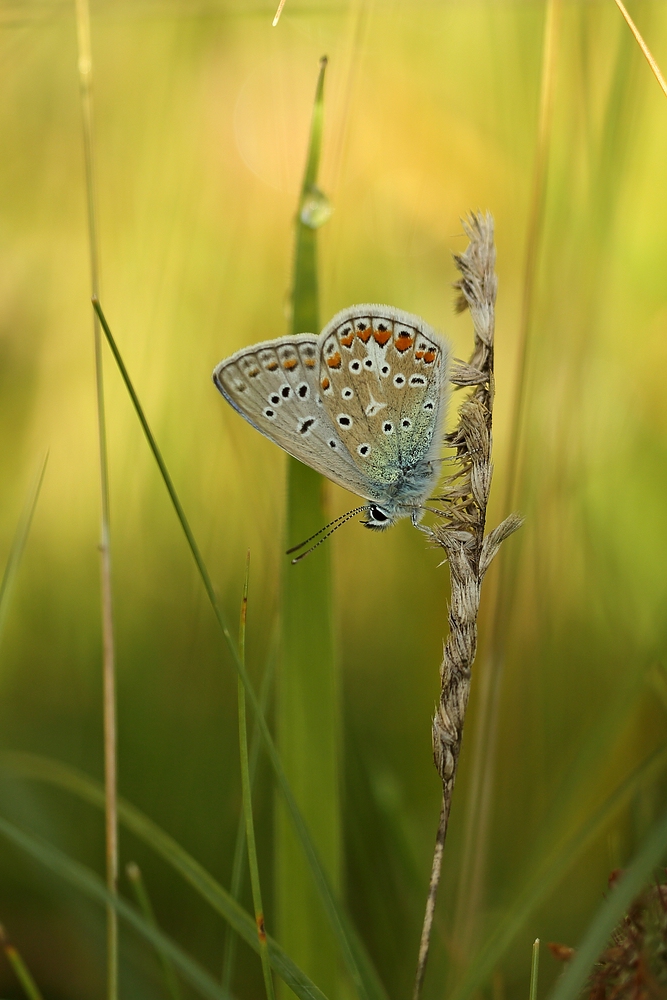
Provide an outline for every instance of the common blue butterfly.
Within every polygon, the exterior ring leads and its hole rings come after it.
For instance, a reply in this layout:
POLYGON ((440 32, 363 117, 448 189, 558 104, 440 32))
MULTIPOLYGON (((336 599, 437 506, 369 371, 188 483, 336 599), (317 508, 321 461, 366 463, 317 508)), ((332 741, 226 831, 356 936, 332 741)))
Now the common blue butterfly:
POLYGON ((293 456, 367 501, 365 527, 382 531, 407 515, 417 524, 422 514, 421 506, 439 479, 443 424, 446 411, 451 345, 419 317, 385 305, 361 304, 340 311, 318 335, 306 334, 275 339, 244 348, 217 364, 212 378, 225 399, 254 427, 293 456))

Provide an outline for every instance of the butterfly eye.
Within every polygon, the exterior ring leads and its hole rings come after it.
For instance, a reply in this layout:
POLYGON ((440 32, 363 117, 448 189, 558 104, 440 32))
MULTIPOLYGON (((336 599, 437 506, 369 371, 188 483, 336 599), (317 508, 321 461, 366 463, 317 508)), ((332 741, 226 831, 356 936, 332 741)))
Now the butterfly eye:
POLYGON ((389 518, 379 507, 372 505, 369 510, 370 515, 373 520, 379 523, 385 523, 389 518))

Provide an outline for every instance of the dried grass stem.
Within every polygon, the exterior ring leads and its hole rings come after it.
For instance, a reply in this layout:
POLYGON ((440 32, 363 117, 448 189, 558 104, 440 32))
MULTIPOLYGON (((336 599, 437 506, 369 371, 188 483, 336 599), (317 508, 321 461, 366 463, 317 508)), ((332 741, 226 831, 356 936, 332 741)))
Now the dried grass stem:
POLYGON ((434 762, 442 782, 443 798, 421 940, 413 998, 418 1000, 425 972, 445 841, 470 689, 471 671, 477 648, 477 622, 482 580, 502 541, 520 526, 522 518, 512 515, 485 537, 486 514, 493 469, 491 461, 494 388, 494 334, 496 290, 494 230, 491 214, 475 213, 462 223, 470 242, 464 254, 453 257, 461 276, 455 286, 459 291, 457 311, 469 310, 473 321, 474 347, 469 363, 456 365, 451 380, 460 387, 474 387, 460 408, 458 425, 445 439, 447 445, 455 450, 456 469, 446 479, 443 493, 438 499, 442 507, 442 519, 433 526, 424 529, 435 543, 445 550, 450 569, 451 593, 449 612, 449 633, 445 643, 440 671, 441 691, 432 729, 434 762))

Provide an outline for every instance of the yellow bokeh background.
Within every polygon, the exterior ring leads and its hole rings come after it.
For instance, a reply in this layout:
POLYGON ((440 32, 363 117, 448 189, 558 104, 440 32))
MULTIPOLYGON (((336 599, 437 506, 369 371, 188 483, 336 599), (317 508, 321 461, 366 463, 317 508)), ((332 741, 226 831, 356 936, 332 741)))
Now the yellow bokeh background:
MULTIPOLYGON (((419 314, 452 339, 457 358, 471 353, 470 318, 453 314, 453 254, 466 248, 460 217, 479 207, 495 215, 499 274, 492 526, 504 516, 508 469, 517 461, 515 499, 527 522, 500 557, 515 560, 501 633, 504 656, 483 904, 476 916, 476 948, 511 906, 525 880, 665 738, 667 608, 667 281, 667 102, 612 1, 560 2, 554 47, 553 110, 546 136, 546 175, 537 218, 525 369, 521 375, 521 327, 536 173, 545 5, 535 0, 288 1, 277 29, 265 3, 100 0, 92 5, 98 227, 104 308, 228 614, 236 621, 247 548, 252 554, 248 644, 250 670, 259 677, 272 645, 283 556, 284 456, 226 406, 209 379, 214 364, 240 347, 286 333, 295 214, 320 55, 328 54, 321 184, 335 211, 318 236, 322 320, 355 301, 385 302, 419 314), (525 400, 517 434, 510 434, 518 392, 525 400)), ((0 524, 0 565, 4 562, 39 463, 48 450, 46 477, 0 639, 0 746, 56 756, 100 778, 102 771, 98 558, 99 484, 87 225, 73 3, 6 0, 0 4, 0 524)), ((392 1000, 410 989, 440 793, 430 757, 430 722, 447 619, 448 571, 409 523, 377 536, 351 523, 333 538, 336 630, 343 688, 347 899, 392 1000)), ((110 463, 114 597, 117 630, 120 788, 227 884, 240 801, 234 677, 187 549, 111 357, 104 355, 110 463)), ((0 864, 0 914, 49 997, 103 995, 104 915, 11 851, 0 864)), ((608 871, 627 862, 665 800, 660 777, 645 782, 535 909, 483 988, 483 996, 510 997, 526 992, 533 937, 577 943, 604 892, 608 871)), ((63 796, 4 778, 0 798, 6 812, 102 872, 102 820, 63 796)), ((162 925, 218 974, 223 924, 128 835, 121 842, 122 858, 143 863, 162 925)), ((456 981, 456 886, 464 843, 478 697, 475 682, 452 818, 428 997, 456 981)), ((145 947, 124 936, 123 997, 159 995, 159 979, 145 947)), ((662 68, 667 67, 667 12, 661 3, 637 0, 631 10, 662 68)), ((271 919, 272 781, 261 767, 258 790, 259 845, 271 919)), ((241 953, 238 995, 259 995, 262 979, 252 955, 241 953)), ((353 498, 327 484, 326 502, 332 518, 354 504, 353 498)), ((482 600, 481 659, 491 622, 482 600)), ((560 970, 543 958, 544 984, 560 970)), ((16 988, 2 968, 3 996, 16 988)))

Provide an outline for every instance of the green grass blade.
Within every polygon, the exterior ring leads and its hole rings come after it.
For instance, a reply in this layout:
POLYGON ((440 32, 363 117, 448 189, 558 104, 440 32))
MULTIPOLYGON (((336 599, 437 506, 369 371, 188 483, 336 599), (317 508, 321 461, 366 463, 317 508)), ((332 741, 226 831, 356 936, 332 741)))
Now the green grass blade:
POLYGON ((108 891, 103 881, 92 871, 69 857, 53 846, 18 828, 3 817, 0 817, 0 834, 31 857, 81 891, 90 898, 104 905, 109 906, 159 951, 167 955, 183 976, 200 995, 215 1000, 230 1000, 231 996, 196 962, 162 932, 152 926, 124 900, 108 891))
MULTIPOLYGON (((121 798, 118 803, 120 823, 140 840, 147 844, 187 881, 229 924, 245 942, 258 952, 257 930, 254 920, 207 871, 171 837, 135 807, 121 798)), ((104 790, 100 783, 63 763, 28 753, 6 753, 0 755, 0 767, 8 772, 24 778, 41 781, 67 791, 95 807, 104 809, 104 790)), ((324 993, 315 986, 276 942, 269 938, 269 950, 273 967, 301 1000, 326 1000, 324 993)))
POLYGON ((539 965, 539 950, 540 942, 538 937, 534 942, 532 951, 531 972, 529 995, 529 1000, 537 1000, 538 973, 539 965))
MULTIPOLYGON (((132 862, 126 866, 127 876, 134 891, 137 903, 147 923, 157 929, 157 923, 152 904, 142 877, 141 871, 136 863, 132 862)), ((158 955, 162 968, 166 989, 172 1000, 181 1000, 181 993, 173 966, 168 955, 162 951, 158 951, 158 955)))
POLYGON ((649 879, 653 870, 667 854, 667 811, 654 825, 631 863, 600 907, 582 943, 568 967, 550 995, 550 1000, 575 1000, 579 995, 594 964, 606 945, 614 929, 649 879))
POLYGON ((29 1000, 43 1000, 42 995, 34 979, 16 946, 7 940, 4 928, 0 925, 0 943, 9 962, 25 993, 29 1000))
MULTIPOLYGON (((238 710, 239 744, 242 786, 243 809, 245 820, 248 855, 253 901, 261 961, 267 1000, 274 1000, 275 996, 268 950, 255 839, 248 749, 245 689, 239 676, 237 683, 238 695, 238 710)), ((239 649, 241 660, 245 665, 245 642, 247 611, 250 553, 248 553, 242 602, 239 635, 239 649)))
MULTIPOLYGON (((339 780, 339 758, 341 743, 341 716, 334 648, 330 548, 324 544, 296 566, 285 558, 282 583, 282 651, 276 711, 277 742, 286 773, 336 896, 340 894, 342 845, 339 780)), ((331 995, 338 996, 339 971, 337 950, 307 864, 282 802, 276 804, 276 896, 278 937, 299 964, 331 995)), ((312 215, 312 205, 323 197, 316 187, 323 130, 323 92, 326 60, 322 60, 316 89, 306 166, 295 222, 295 237, 291 334, 320 331, 317 261, 317 230, 320 220, 312 215)), ((322 476, 290 456, 287 463, 286 549, 313 535, 328 519, 324 510, 322 476)))
MULTIPOLYGON (((241 809, 238 824, 233 859, 230 892, 234 900, 239 900, 243 883, 246 837, 245 815, 241 809)), ((223 955, 222 983, 225 988, 231 989, 235 961, 237 937, 232 927, 228 925, 225 940, 223 955)), ((260 690, 260 706, 263 716, 266 712, 275 665, 276 652, 274 636, 260 690)), ((259 729, 255 720, 251 742, 249 757, 250 789, 254 786, 260 747, 260 736, 259 729)))
POLYGON ((283 795, 303 851, 306 856, 319 894, 340 947, 344 963, 361 996, 385 1000, 386 994, 360 940, 351 926, 338 902, 329 877, 323 865, 287 779, 284 768, 255 693, 227 624, 225 617, 216 597, 210 577, 159 449, 148 423, 121 356, 98 300, 93 299, 93 305, 100 319, 102 327, 159 469, 203 582, 215 615, 254 712, 269 760, 283 795))
POLYGON ((16 529, 0 586, 0 640, 1 638, 13 587, 26 544, 44 477, 48 456, 48 452, 44 457, 27 499, 20 519, 16 529))
POLYGON ((459 987, 452 994, 449 1000, 466 1000, 484 984, 530 916, 554 888, 567 871, 598 836, 609 822, 628 802, 642 784, 662 771, 667 764, 667 747, 652 754, 638 767, 607 798, 586 822, 556 851, 546 859, 538 872, 516 896, 514 902, 503 915, 495 930, 491 932, 480 952, 476 955, 459 987))

